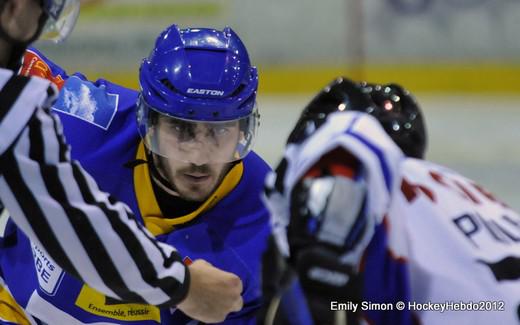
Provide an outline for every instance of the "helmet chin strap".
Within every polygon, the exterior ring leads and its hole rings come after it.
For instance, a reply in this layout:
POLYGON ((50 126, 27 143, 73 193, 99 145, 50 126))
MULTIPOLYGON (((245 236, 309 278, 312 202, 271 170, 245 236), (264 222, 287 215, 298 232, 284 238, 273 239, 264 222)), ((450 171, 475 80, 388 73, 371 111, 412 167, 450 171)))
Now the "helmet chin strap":
MULTIPOLYGON (((48 14, 42 10, 42 14, 40 16, 38 20, 38 27, 33 36, 29 39, 25 41, 21 41, 14 38, 10 35, 7 32, 3 27, 3 25, 0 18, 0 38, 7 42, 11 46, 11 50, 10 55, 7 62, 6 68, 11 70, 17 72, 20 67, 22 62, 22 58, 25 51, 29 45, 38 39, 48 18, 48 14)), ((0 13, 3 12, 6 2, 7 1, 0 1, 0 13)))

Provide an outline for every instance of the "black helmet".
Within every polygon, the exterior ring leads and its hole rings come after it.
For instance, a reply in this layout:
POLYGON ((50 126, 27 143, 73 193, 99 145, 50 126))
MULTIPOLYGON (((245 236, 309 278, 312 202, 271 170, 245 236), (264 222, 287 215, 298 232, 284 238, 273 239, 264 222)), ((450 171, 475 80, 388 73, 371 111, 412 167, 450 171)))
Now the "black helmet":
POLYGON ((376 85, 365 83, 360 83, 365 93, 369 94, 376 108, 368 112, 376 118, 382 125, 386 132, 407 156, 421 159, 424 158, 427 141, 427 136, 426 129, 421 110, 414 97, 406 90, 396 84, 376 85))
POLYGON ((342 77, 336 79, 316 95, 310 103, 306 106, 288 139, 288 143, 299 143, 303 141, 324 123, 329 114, 338 111, 363 111, 373 116, 380 122, 387 133, 408 157, 423 158, 427 141, 426 130, 421 111, 417 103, 411 94, 398 85, 394 84, 382 85, 384 86, 365 83, 357 83, 342 77))
POLYGON ((346 78, 338 78, 332 82, 317 94, 312 100, 304 109, 299 118, 288 139, 287 143, 301 143, 325 122, 328 115, 334 112, 350 110, 362 111, 366 111, 374 105, 368 93, 364 92, 362 87, 358 84, 346 78))

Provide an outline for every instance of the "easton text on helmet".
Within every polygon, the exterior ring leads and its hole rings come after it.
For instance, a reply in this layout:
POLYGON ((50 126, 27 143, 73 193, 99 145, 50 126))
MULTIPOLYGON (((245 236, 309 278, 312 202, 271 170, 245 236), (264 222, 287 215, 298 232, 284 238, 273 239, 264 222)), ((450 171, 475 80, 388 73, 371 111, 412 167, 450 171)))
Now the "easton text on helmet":
POLYGON ((215 96, 222 96, 224 95, 224 91, 215 90, 209 89, 188 88, 187 91, 188 94, 210 95, 215 96))

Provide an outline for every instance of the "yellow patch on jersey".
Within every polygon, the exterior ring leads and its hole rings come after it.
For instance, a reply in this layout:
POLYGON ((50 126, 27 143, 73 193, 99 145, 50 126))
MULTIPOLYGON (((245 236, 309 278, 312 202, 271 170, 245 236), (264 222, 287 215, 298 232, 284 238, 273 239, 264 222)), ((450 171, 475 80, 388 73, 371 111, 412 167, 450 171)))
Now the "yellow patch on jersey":
MULTIPOLYGON (((187 223, 211 208, 236 187, 240 180, 243 174, 243 161, 233 167, 224 178, 219 186, 199 208, 189 214, 175 218, 164 218, 155 197, 152 186, 147 164, 140 164, 134 168, 134 187, 140 212, 146 227, 154 236, 165 234, 171 232, 175 225, 187 223)), ((144 148, 142 141, 139 146, 136 159, 146 160, 144 148)))
POLYGON ((1 285, 0 286, 0 323, 3 321, 9 322, 22 325, 29 325, 31 324, 26 315, 22 307, 18 305, 7 288, 1 285))
POLYGON ((158 307, 150 305, 138 304, 116 303, 110 303, 107 297, 86 285, 84 284, 76 301, 76 305, 86 311, 92 314, 118 320, 127 321, 139 321, 150 320, 160 323, 161 321, 160 311, 158 307))

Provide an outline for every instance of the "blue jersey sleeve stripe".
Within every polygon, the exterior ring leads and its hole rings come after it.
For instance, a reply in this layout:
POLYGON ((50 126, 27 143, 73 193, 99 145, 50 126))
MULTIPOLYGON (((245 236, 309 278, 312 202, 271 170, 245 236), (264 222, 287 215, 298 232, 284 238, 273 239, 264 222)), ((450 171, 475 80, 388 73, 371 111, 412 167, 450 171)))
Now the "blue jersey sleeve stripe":
POLYGON ((363 115, 359 114, 357 115, 353 118, 352 119, 352 120, 349 125, 346 132, 349 133, 349 132, 353 132, 352 130, 354 126, 362 116, 363 115))

